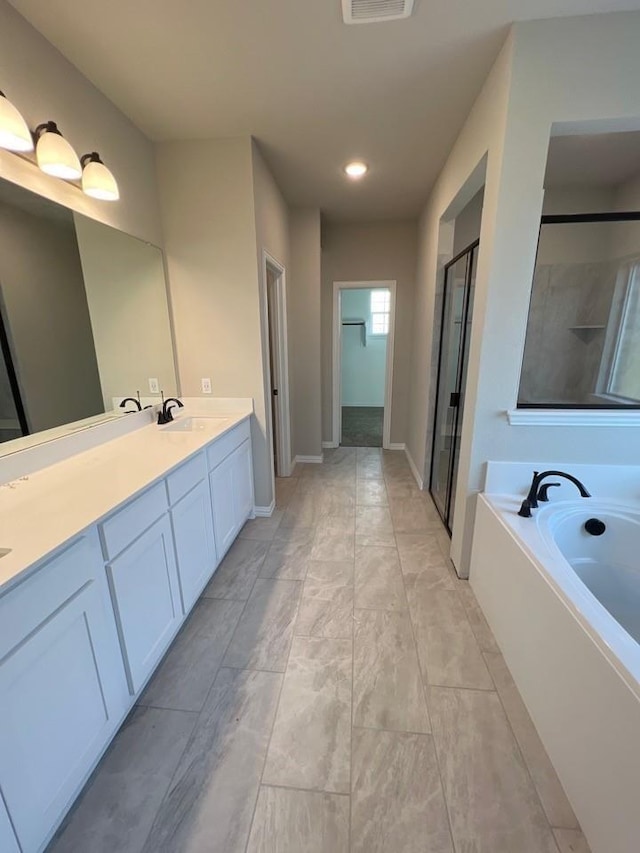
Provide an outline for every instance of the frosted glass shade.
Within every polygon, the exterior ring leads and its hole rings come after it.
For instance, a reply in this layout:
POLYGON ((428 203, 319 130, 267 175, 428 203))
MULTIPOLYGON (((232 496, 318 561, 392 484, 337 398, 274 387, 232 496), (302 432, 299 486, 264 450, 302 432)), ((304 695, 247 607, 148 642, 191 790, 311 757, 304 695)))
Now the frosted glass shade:
POLYGON ((73 148, 61 134, 54 122, 49 122, 45 125, 40 126, 35 130, 38 137, 36 148, 36 157, 39 168, 47 174, 67 180, 79 179, 82 174, 82 170, 79 159, 73 148))
POLYGON ((112 173, 102 162, 97 153, 82 156, 83 169, 82 178, 82 188, 85 194, 94 198, 107 201, 115 201, 119 199, 119 191, 117 183, 112 173))
POLYGON ((22 152, 32 151, 34 146, 31 133, 24 119, 14 105, 0 91, 0 148, 22 152))

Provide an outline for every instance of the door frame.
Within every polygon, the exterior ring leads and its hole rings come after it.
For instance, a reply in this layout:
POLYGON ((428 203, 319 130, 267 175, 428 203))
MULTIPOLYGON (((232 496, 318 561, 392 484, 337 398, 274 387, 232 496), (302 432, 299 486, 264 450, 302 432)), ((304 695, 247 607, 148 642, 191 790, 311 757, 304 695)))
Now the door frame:
POLYGON ((459 425, 464 417, 464 404, 461 412, 460 403, 455 408, 452 437, 454 445, 448 467, 447 482, 448 491, 445 511, 442 515, 433 494, 433 482, 436 459, 435 454, 437 438, 438 404, 440 390, 443 353, 443 335, 447 301, 447 273, 463 258, 468 255, 463 298, 463 311, 461 319, 461 331, 460 348, 456 370, 456 388, 464 403, 464 390, 461 386, 465 354, 468 344, 468 331, 467 326, 471 302, 470 285, 477 258, 480 242, 479 237, 470 244, 444 265, 442 304, 439 333, 438 355, 432 436, 431 457, 428 484, 428 490, 435 507, 448 533, 452 535, 452 520, 451 491, 455 458, 455 439, 459 425))
POLYGON ((275 476, 287 477, 291 475, 290 395, 289 390, 286 279, 286 268, 263 248, 261 268, 261 319, 263 347, 263 366, 265 378, 265 404, 268 450, 270 462, 273 495, 275 500, 275 476), (274 428, 272 415, 271 382, 271 373, 269 353, 268 281, 266 276, 269 267, 275 275, 274 283, 276 310, 275 325, 277 352, 275 356, 278 367, 279 383, 276 407, 278 422, 275 432, 277 443, 278 471, 276 471, 272 452, 274 428))
POLYGON ((387 336, 383 432, 383 449, 391 449, 390 430, 394 356, 394 344, 396 313, 396 280, 371 280, 367 281, 333 281, 333 352, 332 375, 332 447, 339 447, 342 429, 341 382, 342 331, 341 318, 341 291, 351 289, 390 289, 390 306, 389 331, 387 336))

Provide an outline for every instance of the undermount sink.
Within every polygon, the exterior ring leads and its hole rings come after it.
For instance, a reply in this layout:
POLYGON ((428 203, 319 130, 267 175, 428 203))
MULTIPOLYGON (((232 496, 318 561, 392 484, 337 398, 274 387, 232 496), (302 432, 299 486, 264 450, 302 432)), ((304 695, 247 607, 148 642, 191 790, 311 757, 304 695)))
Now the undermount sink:
POLYGON ((166 431, 176 432, 191 431, 208 431, 213 429, 218 426, 229 418, 225 417, 217 416, 208 417, 204 416, 200 417, 188 416, 176 420, 162 428, 166 431))

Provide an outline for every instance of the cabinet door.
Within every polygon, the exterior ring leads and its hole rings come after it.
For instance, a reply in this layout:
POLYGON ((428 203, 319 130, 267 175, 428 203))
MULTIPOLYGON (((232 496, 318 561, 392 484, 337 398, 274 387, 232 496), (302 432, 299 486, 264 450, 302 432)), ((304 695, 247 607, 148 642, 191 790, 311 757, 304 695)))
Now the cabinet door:
MULTIPOLYGON (((126 691, 115 627, 107 615, 108 594, 93 571, 103 572, 97 537, 89 542, 82 540, 2 599, 3 640, 13 644, 0 667, 0 787, 21 847, 25 853, 39 849, 73 799, 119 723, 126 708, 126 691), (65 588, 62 604, 56 597, 59 587, 65 588), (16 629, 20 622, 24 625, 22 635, 16 629), (31 621, 35 611, 37 624, 31 621)), ((3 836, 0 815, 0 840, 3 836)))
POLYGON ((234 510, 238 531, 253 511, 253 480, 251 450, 251 441, 245 441, 233 454, 233 480, 234 510))
POLYGON ((3 853, 20 853, 17 841, 9 820, 8 814, 3 801, 0 796, 0 850, 3 853))
POLYGON ((209 485, 206 481, 202 481, 185 496, 172 508, 171 513, 183 610, 185 614, 190 611, 198 596, 211 576, 216 566, 216 556, 213 533, 211 501, 209 485))
POLYGON ((218 559, 222 558, 232 543, 237 532, 236 512, 234 502, 233 482, 234 478, 234 458, 232 453, 212 471, 210 475, 211 496, 216 547, 218 559))
POLYGON ((131 694, 138 692, 162 655, 180 623, 182 616, 176 567, 170 522, 166 514, 154 524, 107 567, 113 602, 131 694))

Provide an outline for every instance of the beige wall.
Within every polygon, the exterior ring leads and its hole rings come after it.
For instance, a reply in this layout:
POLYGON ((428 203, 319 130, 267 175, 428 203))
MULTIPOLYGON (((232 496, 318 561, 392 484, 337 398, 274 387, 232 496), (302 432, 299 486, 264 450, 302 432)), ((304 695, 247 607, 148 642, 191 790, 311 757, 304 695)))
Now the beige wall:
POLYGON ((55 218, 29 213, 13 205, 0 204, 0 288, 18 381, 30 431, 37 432, 104 412, 100 383, 77 243, 71 214, 56 214, 55 218))
POLYGON ((635 456, 635 430, 590 427, 510 426, 505 413, 516 405, 543 196, 543 186, 550 132, 554 122, 582 122, 584 131, 599 132, 640 127, 640 91, 635 82, 640 75, 640 57, 636 47, 640 32, 640 13, 626 13, 517 24, 497 61, 453 149, 427 205, 421 221, 421 256, 412 375, 410 446, 417 464, 423 465, 429 408, 423 378, 429 366, 431 331, 434 327, 433 300, 438 269, 438 240, 441 218, 480 160, 488 152, 486 184, 467 389, 453 531, 452 558, 463 574, 468 567, 477 492, 482 486, 486 460, 523 460, 564 464, 596 458, 603 463, 624 463, 635 456))
POLYGON ((0 176, 10 180, 73 209, 158 245, 162 244, 152 143, 90 82, 4 0, 0 0, 0 87, 21 112, 31 127, 53 118, 79 155, 97 149, 118 180, 122 199, 114 203, 101 202, 85 196, 78 188, 44 174, 35 165, 0 149, 0 176))
POLYGON ((227 139, 160 143, 157 147, 158 178, 176 341, 180 387, 184 396, 200 396, 202 377, 211 377, 213 396, 254 398, 256 416, 252 424, 255 496, 258 507, 269 507, 273 499, 272 458, 267 439, 268 417, 265 363, 266 342, 263 336, 261 289, 263 248, 286 267, 289 261, 287 208, 251 137, 227 139))
POLYGON ((291 405, 293 426, 293 455, 319 457, 322 453, 321 368, 321 234, 320 211, 316 209, 292 209, 290 216, 290 273, 288 281, 290 380, 292 395, 291 405))
POLYGON ((405 443, 407 439, 407 420, 409 401, 409 376, 414 305, 414 291, 417 250, 417 223, 401 221, 364 224, 328 224, 323 227, 322 241, 322 435, 325 442, 331 441, 333 409, 332 403, 333 319, 332 315, 333 281, 367 281, 396 280, 396 316, 392 406, 391 417, 391 443, 405 443))
POLYGON ((112 398, 130 396, 139 391, 142 396, 149 396, 149 378, 157 378, 165 397, 176 396, 178 392, 162 253, 159 248, 95 221, 76 214, 74 218, 105 408, 112 409, 112 398))
MULTIPOLYGON (((255 247, 258 282, 257 293, 261 322, 261 362, 262 393, 256 400, 256 411, 261 413, 258 417, 261 432, 254 442, 254 463, 259 469, 259 476, 256 480, 256 492, 263 494, 264 503, 257 501, 260 506, 269 506, 274 497, 272 478, 274 473, 271 440, 272 421, 268 366, 269 362, 268 335, 266 324, 266 281, 264 277, 264 253, 266 252, 287 271, 289 266, 289 218, 288 209, 276 183, 268 169, 255 141, 251 139, 251 150, 253 185, 253 202, 255 214, 255 247)), ((289 434, 292 432, 290 405, 289 434)))

